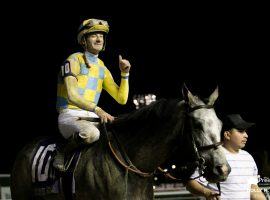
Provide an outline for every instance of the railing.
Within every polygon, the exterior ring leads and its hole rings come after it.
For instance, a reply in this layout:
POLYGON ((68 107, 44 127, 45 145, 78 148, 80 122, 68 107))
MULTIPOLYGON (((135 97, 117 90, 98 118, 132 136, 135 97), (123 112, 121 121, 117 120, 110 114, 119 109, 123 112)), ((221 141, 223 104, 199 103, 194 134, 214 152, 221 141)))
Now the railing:
POLYGON ((0 174, 0 194, 1 200, 11 200, 10 187, 10 175, 8 174, 0 174))
MULTIPOLYGON (((161 184, 157 186, 154 186, 154 192, 155 200, 200 200, 205 199, 200 197, 196 197, 189 193, 185 188, 182 183, 174 183, 170 184, 166 183, 167 184, 161 184)), ((1 200, 11 200, 10 187, 10 175, 8 174, 0 174, 0 194, 1 200)), ((270 200, 270 183, 266 182, 268 183, 265 183, 259 184, 259 188, 260 187, 267 198, 267 200, 270 200)))
MULTIPOLYGON (((159 199, 166 200, 175 200, 179 199, 184 200, 198 200, 202 198, 195 197, 185 190, 185 187, 181 184, 176 183, 174 184, 160 184, 159 186, 155 186, 154 189, 155 200, 161 200, 159 199)), ((1 200, 11 200, 10 187, 10 175, 8 174, 0 174, 0 194, 1 200)))
POLYGON ((154 186, 154 192, 155 200, 161 200, 159 199, 166 200, 200 200, 205 198, 197 197, 193 196, 191 193, 186 190, 184 185, 181 183, 167 183, 165 184, 161 184, 158 186, 154 186))

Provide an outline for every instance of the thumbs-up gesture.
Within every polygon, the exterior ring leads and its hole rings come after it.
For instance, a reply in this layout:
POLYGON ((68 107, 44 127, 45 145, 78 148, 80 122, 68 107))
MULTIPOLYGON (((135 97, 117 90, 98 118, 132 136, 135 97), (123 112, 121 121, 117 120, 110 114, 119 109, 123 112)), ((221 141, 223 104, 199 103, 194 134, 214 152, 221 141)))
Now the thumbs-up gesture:
POLYGON ((119 67, 122 73, 123 72, 128 73, 130 69, 131 65, 129 61, 125 59, 124 60, 120 54, 119 57, 119 67))

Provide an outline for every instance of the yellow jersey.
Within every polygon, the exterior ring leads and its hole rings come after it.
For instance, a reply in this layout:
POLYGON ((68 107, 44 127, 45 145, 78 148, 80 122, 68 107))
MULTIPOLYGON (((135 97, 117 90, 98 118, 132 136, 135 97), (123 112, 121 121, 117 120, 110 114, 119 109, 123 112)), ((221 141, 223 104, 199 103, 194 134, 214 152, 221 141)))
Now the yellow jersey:
MULTIPOLYGON (((113 78, 109 70, 107 69, 102 60, 101 60, 96 56, 86 51, 85 56, 86 60, 87 59, 89 66, 85 63, 84 54, 82 53, 75 53, 71 55, 66 60, 73 63, 72 70, 72 74, 76 77, 78 85, 77 90, 78 94, 83 98, 88 101, 97 105, 103 88, 120 104, 126 104, 128 97, 129 88, 128 77, 126 73, 121 73, 122 78, 121 79, 120 87, 115 83, 113 78)), ((75 109, 80 109, 80 108, 68 101, 66 85, 64 83, 64 78, 60 73, 58 78, 57 93, 57 110, 59 111, 66 108, 75 109)))

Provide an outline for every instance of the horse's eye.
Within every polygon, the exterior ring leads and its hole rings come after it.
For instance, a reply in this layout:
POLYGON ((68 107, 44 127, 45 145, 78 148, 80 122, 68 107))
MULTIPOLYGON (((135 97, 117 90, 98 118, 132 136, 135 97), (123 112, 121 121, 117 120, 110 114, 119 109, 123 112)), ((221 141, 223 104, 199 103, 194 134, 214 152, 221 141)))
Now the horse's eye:
POLYGON ((201 123, 197 121, 194 121, 193 125, 195 129, 203 129, 203 127, 201 123))

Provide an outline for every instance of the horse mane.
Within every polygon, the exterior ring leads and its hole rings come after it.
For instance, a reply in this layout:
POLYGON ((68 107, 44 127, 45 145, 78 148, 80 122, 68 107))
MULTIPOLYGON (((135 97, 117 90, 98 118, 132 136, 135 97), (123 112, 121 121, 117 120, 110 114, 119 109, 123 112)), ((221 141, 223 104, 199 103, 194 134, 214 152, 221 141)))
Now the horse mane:
POLYGON ((138 123, 142 124, 147 123, 151 124, 152 123, 158 123, 164 120, 170 119, 176 111, 176 107, 179 106, 185 102, 178 103, 180 102, 180 101, 176 99, 173 100, 161 99, 159 100, 141 108, 130 113, 119 116, 111 125, 112 127, 116 127, 120 126, 129 127, 133 125, 138 123))
POLYGON ((139 109, 123 115, 121 115, 112 123, 114 124, 127 123, 137 121, 143 122, 148 121, 149 123, 149 120, 152 121, 158 120, 170 117, 170 116, 179 102, 179 100, 174 100, 160 99, 160 100, 153 102, 150 104, 139 109))

